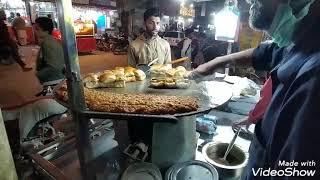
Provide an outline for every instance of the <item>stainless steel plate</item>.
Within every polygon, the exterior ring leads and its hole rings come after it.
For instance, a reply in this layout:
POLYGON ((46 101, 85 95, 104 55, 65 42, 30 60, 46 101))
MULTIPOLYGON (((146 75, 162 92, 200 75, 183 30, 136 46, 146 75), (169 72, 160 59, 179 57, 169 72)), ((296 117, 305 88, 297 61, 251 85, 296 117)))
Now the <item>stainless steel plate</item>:
MULTIPOLYGON (((127 83, 125 88, 104 88, 96 89, 97 91, 101 91, 117 93, 138 94, 136 93, 145 94, 163 95, 182 96, 188 96, 193 97, 197 99, 199 103, 199 107, 197 111, 190 112, 171 115, 155 115, 139 114, 118 113, 98 112, 94 112, 86 111, 87 113, 91 113, 95 114, 100 115, 104 114, 110 116, 117 116, 121 114, 121 116, 126 116, 134 118, 139 117, 145 118, 150 117, 150 118, 175 119, 179 117, 192 115, 209 111, 212 109, 222 105, 226 103, 231 99, 232 95, 232 90, 230 86, 225 82, 213 81, 205 81, 198 83, 191 81, 191 86, 187 89, 157 89, 149 87, 149 80, 147 79, 143 81, 133 82, 127 83)), ((62 105, 67 106, 67 104, 62 102, 57 99, 62 105)))
POLYGON ((218 180, 219 176, 217 170, 212 166, 210 164, 199 161, 188 161, 190 162, 182 163, 178 164, 170 168, 166 174, 166 180, 200 180, 198 179, 205 180, 218 180))
POLYGON ((129 166, 125 171, 122 176, 121 180, 162 180, 162 177, 159 169, 154 165, 150 163, 146 163, 145 162, 141 163, 136 163, 129 166))

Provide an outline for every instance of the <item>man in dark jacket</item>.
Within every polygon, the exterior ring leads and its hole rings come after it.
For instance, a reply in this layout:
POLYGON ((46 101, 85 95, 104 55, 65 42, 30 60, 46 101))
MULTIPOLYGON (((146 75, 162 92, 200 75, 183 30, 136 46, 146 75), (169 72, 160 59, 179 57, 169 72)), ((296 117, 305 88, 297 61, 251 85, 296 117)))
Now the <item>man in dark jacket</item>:
POLYGON ((320 129, 320 112, 319 108, 320 104, 320 44, 320 27, 319 23, 320 15, 320 1, 306 0, 292 0, 287 1, 273 0, 251 0, 250 23, 254 28, 266 31, 272 36, 275 43, 282 48, 286 48, 281 52, 271 46, 266 46, 262 45, 255 49, 223 57, 199 66, 192 74, 206 74, 220 65, 226 64, 232 62, 243 64, 250 64, 258 70, 265 70, 271 72, 272 84, 272 98, 262 121, 258 122, 255 129, 255 136, 250 148, 250 155, 247 172, 247 179, 261 179, 265 177, 267 179, 289 179, 294 178, 299 179, 305 176, 309 176, 319 180, 320 174, 320 156, 319 152, 320 150, 319 137, 317 133, 320 129), (248 55, 239 59, 239 55, 244 53, 248 55))
POLYGON ((53 25, 53 24, 52 20, 46 17, 40 17, 35 20, 36 34, 37 35, 40 46, 40 54, 37 60, 37 71, 36 75, 41 83, 62 79, 64 78, 62 71, 64 67, 64 58, 62 45, 52 37, 53 25))

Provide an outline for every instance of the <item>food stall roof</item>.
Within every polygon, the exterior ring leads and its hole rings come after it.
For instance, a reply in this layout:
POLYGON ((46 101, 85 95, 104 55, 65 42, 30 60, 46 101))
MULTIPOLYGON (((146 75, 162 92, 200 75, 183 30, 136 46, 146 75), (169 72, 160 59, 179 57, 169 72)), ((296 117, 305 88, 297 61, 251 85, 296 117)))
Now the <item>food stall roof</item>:
MULTIPOLYGON (((115 1, 105 0, 106 1, 97 0, 93 1, 85 0, 72 0, 72 4, 75 5, 79 6, 94 7, 106 8, 112 10, 117 10, 116 3, 115 1)), ((59 3, 55 0, 22 0, 22 1, 26 2, 24 1, 31 2, 29 1, 40 2, 46 2, 59 3)))

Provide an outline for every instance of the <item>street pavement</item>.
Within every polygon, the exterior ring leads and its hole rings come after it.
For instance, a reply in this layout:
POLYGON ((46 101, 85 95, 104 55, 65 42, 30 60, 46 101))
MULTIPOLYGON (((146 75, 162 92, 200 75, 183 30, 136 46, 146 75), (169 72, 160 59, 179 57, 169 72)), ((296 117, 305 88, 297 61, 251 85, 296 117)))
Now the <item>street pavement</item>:
MULTIPOLYGON (((10 65, 0 65, 0 107, 24 102, 33 97, 37 93, 41 91, 41 86, 36 77, 34 69, 28 72, 22 72, 22 71, 18 64, 14 64, 10 65)), ((106 69, 111 69, 117 66, 126 66, 127 64, 126 55, 115 55, 112 53, 101 52, 97 51, 87 55, 83 55, 79 56, 80 68, 81 74, 86 74, 86 73, 102 71, 106 69)), ((27 64, 35 68, 35 63, 37 54, 35 53, 37 49, 36 46, 25 46, 20 49, 23 58, 27 64)))

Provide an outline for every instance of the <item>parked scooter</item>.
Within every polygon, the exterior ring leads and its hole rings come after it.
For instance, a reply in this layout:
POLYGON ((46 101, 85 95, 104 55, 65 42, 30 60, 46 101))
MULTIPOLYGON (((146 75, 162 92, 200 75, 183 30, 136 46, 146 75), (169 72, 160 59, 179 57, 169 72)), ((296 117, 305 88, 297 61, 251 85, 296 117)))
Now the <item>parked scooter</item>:
POLYGON ((112 52, 116 55, 123 55, 127 53, 129 45, 128 36, 127 36, 123 34, 124 35, 119 36, 117 40, 113 42, 115 43, 113 45, 112 52))

